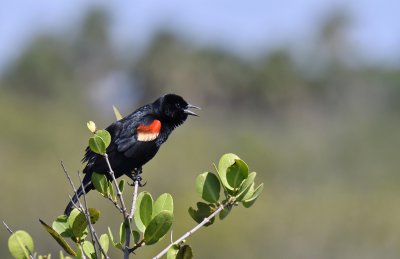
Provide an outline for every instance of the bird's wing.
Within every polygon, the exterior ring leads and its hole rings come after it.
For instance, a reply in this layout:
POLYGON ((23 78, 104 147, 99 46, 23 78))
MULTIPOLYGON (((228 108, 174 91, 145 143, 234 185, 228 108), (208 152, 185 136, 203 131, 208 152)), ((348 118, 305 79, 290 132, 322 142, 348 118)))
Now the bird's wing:
POLYGON ((150 115, 148 115, 136 120, 132 123, 133 120, 126 120, 124 123, 123 128, 120 132, 119 136, 116 137, 115 142, 117 147, 117 151, 123 153, 127 157, 132 157, 135 152, 139 143, 147 142, 155 140, 159 136, 161 129, 161 122, 150 115))
MULTIPOLYGON (((130 115, 120 120, 113 123, 105 129, 111 134, 111 142, 106 152, 110 156, 117 152, 122 153, 127 157, 131 157, 138 147, 136 147, 138 143, 152 141, 158 137, 161 129, 161 122, 150 115, 144 115, 145 106, 130 115)), ((90 164, 95 164, 96 160, 99 155, 91 151, 89 147, 87 147, 84 157, 82 161, 87 163, 87 167, 91 168, 90 164)))

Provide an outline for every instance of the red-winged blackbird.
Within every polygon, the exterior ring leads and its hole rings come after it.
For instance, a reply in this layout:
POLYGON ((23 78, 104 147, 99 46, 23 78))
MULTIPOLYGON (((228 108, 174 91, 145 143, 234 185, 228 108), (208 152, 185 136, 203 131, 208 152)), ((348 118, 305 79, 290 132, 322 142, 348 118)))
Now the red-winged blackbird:
MULTIPOLYGON (((185 121, 189 115, 198 115, 188 109, 193 108, 200 109, 193 105, 188 104, 182 97, 174 94, 168 94, 159 98, 154 102, 141 107, 128 116, 111 124, 105 129, 111 134, 111 143, 107 149, 108 157, 116 178, 126 175, 133 180, 141 181, 140 174, 142 170, 142 166, 154 157, 162 144, 166 141, 171 132, 185 121)), ((82 161, 87 163, 83 171, 85 175, 82 181, 86 193, 95 188, 90 179, 93 172, 104 174, 110 179, 109 170, 108 166, 104 157, 93 152, 87 146, 85 155, 82 161)), ((72 200, 75 204, 79 198, 84 193, 81 186, 75 195, 65 209, 65 215, 69 215, 73 207, 72 200)))

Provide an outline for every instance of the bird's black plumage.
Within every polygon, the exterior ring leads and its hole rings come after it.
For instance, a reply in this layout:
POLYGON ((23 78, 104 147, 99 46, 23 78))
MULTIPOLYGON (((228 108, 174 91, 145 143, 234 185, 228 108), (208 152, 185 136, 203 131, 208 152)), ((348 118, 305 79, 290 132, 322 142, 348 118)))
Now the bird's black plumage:
MULTIPOLYGON (((161 145, 166 141, 168 137, 175 128, 184 123, 189 115, 197 115, 188 109, 191 108, 199 108, 189 104, 180 96, 173 94, 168 94, 159 98, 154 102, 141 107, 128 116, 111 124, 105 129, 111 134, 111 142, 107 150, 108 157, 116 178, 125 175, 133 179, 134 173, 140 173, 143 165, 153 158, 158 151, 161 145)), ((86 152, 82 161, 87 163, 83 171, 85 175, 82 182, 86 193, 95 188, 90 180, 93 172, 104 174, 110 179, 109 170, 106 161, 104 157, 93 152, 87 147, 86 152)), ((73 201, 75 204, 83 192, 82 186, 68 205, 65 210, 65 215, 69 215, 73 207, 73 201)))

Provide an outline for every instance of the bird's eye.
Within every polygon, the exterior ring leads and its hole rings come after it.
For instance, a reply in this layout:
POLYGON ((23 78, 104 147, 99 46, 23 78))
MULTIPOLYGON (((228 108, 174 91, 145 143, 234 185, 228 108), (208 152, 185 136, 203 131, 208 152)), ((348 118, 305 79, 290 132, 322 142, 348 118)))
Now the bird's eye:
POLYGON ((178 107, 178 109, 182 107, 181 106, 180 103, 176 103, 175 105, 177 109, 178 107))

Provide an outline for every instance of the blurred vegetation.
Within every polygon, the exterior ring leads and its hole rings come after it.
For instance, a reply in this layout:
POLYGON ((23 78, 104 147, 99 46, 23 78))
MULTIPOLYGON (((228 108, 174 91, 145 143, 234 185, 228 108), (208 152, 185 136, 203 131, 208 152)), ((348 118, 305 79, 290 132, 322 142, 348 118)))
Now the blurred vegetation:
MULTIPOLYGON (((95 120, 105 128, 113 119, 112 104, 117 105, 125 116, 142 104, 150 102, 166 92, 177 92, 192 103, 203 107, 200 118, 191 119, 174 133, 155 159, 145 166, 143 175, 148 184, 143 188, 156 195, 169 191, 175 198, 176 223, 173 234, 179 235, 194 225, 186 210, 196 199, 196 194, 186 185, 194 180, 212 160, 227 152, 234 152, 254 166, 251 170, 266 173, 258 176, 267 185, 256 206, 257 210, 241 210, 224 222, 192 237, 191 241, 197 258, 398 258, 400 254, 400 203, 398 156, 400 121, 400 68, 381 65, 364 65, 355 46, 351 46, 346 38, 351 19, 339 12, 327 17, 309 50, 303 51, 286 48, 269 49, 254 59, 247 59, 216 47, 201 47, 169 31, 159 31, 143 54, 130 49, 122 52, 115 49, 109 31, 109 18, 103 10, 95 9, 89 13, 78 29, 62 34, 43 34, 38 36, 5 71, 0 78, 0 158, 2 181, 0 193, 1 216, 14 230, 25 229, 40 243, 37 249, 40 253, 50 252, 57 254, 57 246, 42 229, 37 219, 52 219, 63 211, 71 192, 58 163, 63 159, 71 173, 82 168, 80 162, 87 139, 86 121, 95 120), (242 235, 251 236, 251 242, 242 243, 242 235)), ((111 209, 105 201, 89 198, 89 202, 104 212, 102 219, 116 229, 118 223, 106 213, 111 209)), ((0 257, 9 258, 6 246, 8 232, 0 230, 0 257)), ((139 253, 138 257, 147 258, 164 248, 164 244, 139 253)))

